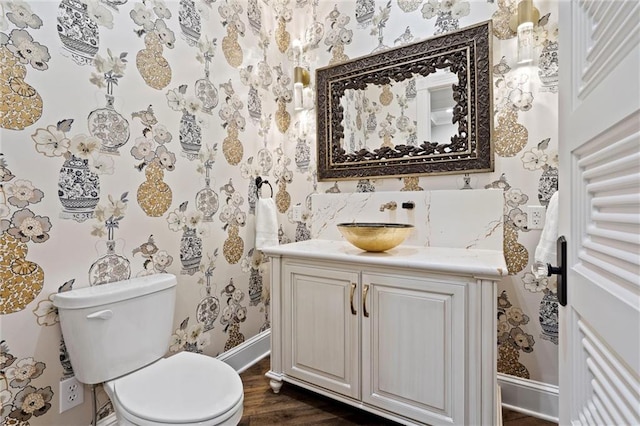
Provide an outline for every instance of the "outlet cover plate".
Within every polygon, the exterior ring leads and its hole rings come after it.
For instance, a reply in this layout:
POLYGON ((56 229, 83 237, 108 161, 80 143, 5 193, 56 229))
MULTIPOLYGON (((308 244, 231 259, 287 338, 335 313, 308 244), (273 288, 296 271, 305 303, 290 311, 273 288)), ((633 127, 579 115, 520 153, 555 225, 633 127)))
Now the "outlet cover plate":
POLYGON ((292 217, 293 221, 299 222, 303 220, 303 210, 302 205, 298 204, 293 206, 292 213, 292 217))
POLYGON ((532 230, 543 229, 545 221, 546 210, 546 206, 537 206, 527 206, 527 229, 532 230))
POLYGON ((74 377, 59 381, 59 399, 60 413, 64 412, 84 402, 84 385, 74 377))

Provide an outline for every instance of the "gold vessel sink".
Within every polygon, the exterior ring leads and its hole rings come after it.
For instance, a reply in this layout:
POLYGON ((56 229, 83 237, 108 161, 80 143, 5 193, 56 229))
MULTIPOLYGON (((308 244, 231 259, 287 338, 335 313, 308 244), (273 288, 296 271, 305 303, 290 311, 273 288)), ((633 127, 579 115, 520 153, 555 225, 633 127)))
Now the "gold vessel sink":
POLYGON ((403 242, 412 231, 414 226, 409 224, 389 223, 343 223, 336 225, 344 237, 353 245, 363 250, 371 252, 383 252, 397 246, 403 242))

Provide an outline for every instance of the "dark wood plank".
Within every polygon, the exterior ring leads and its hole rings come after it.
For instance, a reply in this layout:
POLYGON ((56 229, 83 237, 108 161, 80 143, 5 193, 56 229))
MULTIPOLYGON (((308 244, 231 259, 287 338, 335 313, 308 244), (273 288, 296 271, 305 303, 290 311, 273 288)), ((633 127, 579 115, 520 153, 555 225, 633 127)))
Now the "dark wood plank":
MULTIPOLYGON (((279 394, 274 394, 269 386, 269 380, 263 375, 270 369, 270 361, 268 356, 241 374, 245 396, 243 417, 239 425, 245 426, 287 425, 348 426, 362 425, 371 426, 399 426, 394 422, 296 386, 286 383, 282 387, 279 394)), ((551 426, 556 424, 512 411, 503 409, 503 425, 508 426, 551 426)))

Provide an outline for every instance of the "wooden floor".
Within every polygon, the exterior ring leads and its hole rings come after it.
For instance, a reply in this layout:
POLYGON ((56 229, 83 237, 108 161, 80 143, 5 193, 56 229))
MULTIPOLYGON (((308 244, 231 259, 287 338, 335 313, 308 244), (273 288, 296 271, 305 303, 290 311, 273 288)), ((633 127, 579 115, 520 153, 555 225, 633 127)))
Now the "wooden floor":
MULTIPOLYGON (((241 374, 245 395, 243 416, 240 426, 273 425, 335 425, 339 426, 354 425, 399 425, 391 421, 325 397, 287 383, 284 384, 279 394, 274 394, 268 384, 269 380, 263 375, 269 370, 269 358, 267 357, 241 374)), ((550 426, 555 424, 508 410, 503 410, 503 425, 508 426, 550 426)))

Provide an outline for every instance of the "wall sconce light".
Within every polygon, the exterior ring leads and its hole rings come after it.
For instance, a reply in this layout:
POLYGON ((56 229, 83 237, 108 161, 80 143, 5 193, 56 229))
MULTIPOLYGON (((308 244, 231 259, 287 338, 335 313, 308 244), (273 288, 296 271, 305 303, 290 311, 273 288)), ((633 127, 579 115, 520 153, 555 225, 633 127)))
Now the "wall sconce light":
POLYGON ((300 66, 294 66, 294 110, 301 110, 309 108, 309 97, 311 96, 310 81, 310 75, 308 70, 300 66))
POLYGON ((518 4, 517 9, 517 13, 513 15, 510 20, 510 28, 517 33, 518 41, 518 58, 517 62, 520 64, 527 64, 533 62, 534 54, 534 26, 538 23, 540 16, 538 9, 533 4, 533 0, 521 0, 518 4))

